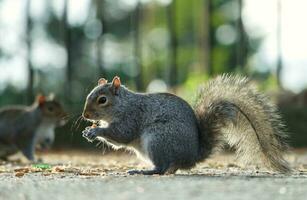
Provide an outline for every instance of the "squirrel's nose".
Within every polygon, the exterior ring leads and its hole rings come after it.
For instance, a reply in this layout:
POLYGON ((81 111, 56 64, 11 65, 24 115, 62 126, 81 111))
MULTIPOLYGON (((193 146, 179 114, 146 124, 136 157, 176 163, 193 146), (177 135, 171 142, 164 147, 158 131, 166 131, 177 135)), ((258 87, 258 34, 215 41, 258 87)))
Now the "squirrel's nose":
POLYGON ((52 140, 50 138, 46 138, 48 139, 45 139, 45 142, 47 145, 51 145, 52 144, 52 140))
POLYGON ((88 119, 89 117, 90 119, 90 114, 87 112, 83 112, 83 117, 88 119))

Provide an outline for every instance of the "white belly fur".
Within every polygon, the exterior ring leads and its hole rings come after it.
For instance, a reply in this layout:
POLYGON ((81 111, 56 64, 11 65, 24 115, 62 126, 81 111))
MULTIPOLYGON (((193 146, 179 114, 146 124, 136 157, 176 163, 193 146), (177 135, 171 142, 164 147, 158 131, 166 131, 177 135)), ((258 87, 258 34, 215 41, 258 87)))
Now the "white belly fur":
MULTIPOLYGON (((115 150, 117 150, 123 148, 133 152, 141 159, 147 162, 151 163, 146 149, 147 149, 148 140, 144 137, 140 137, 142 138, 138 140, 136 140, 128 144, 122 144, 112 140, 101 137, 97 137, 97 139, 103 142, 104 142, 110 146, 115 150)), ((108 125, 108 123, 104 121, 100 121, 99 123, 99 127, 101 127, 106 128, 108 125)))
POLYGON ((42 123, 38 128, 35 134, 36 136, 36 144, 38 144, 46 140, 47 139, 48 139, 53 142, 55 137, 55 131, 54 133, 55 125, 55 124, 46 123, 42 123))

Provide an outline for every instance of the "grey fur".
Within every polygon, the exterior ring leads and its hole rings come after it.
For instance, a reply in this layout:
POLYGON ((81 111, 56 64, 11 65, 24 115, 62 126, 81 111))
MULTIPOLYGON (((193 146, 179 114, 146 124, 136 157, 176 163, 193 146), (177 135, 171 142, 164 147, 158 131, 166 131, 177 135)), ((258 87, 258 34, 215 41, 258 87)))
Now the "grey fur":
POLYGON ((266 161, 271 163, 275 170, 285 171, 289 169, 283 160, 280 151, 281 145, 278 141, 279 137, 274 132, 280 133, 280 124, 278 116, 272 106, 268 104, 266 99, 257 93, 251 87, 245 88, 248 81, 239 77, 222 76, 216 79, 203 88, 198 96, 194 111, 189 104, 182 99, 174 95, 165 93, 142 94, 133 92, 121 85, 116 92, 113 83, 102 84, 94 88, 87 98, 83 114, 88 120, 97 121, 102 120, 109 123, 109 127, 88 127, 83 132, 83 136, 90 141, 101 138, 116 147, 121 146, 134 149, 139 154, 153 162, 155 169, 147 171, 132 171, 129 173, 156 174, 172 173, 179 169, 185 169, 193 167, 196 163, 203 160, 209 156, 221 137, 228 138, 229 143, 238 147, 238 151, 245 159, 255 153, 266 161), (247 128, 251 126, 240 112, 245 113, 259 132, 260 142, 255 138, 256 134, 247 128), (102 95, 109 100, 103 105, 96 102, 102 95), (228 132, 233 129, 242 129, 236 133, 228 132), (248 132, 252 136, 248 137, 243 132, 248 132), (270 147, 268 143, 273 143, 274 147, 270 147), (264 120, 270 120, 270 123, 265 123, 264 120), (231 94, 231 90, 236 93, 231 94))
POLYGON ((24 154, 26 158, 32 161, 35 160, 34 154, 35 152, 35 148, 39 145, 43 145, 47 140, 50 146, 50 142, 53 142, 54 135, 54 131, 55 125, 59 123, 66 114, 62 109, 61 105, 57 101, 51 100, 46 100, 46 102, 43 106, 39 106, 37 102, 30 106, 13 106, 7 107, 0 109, 0 159, 7 159, 7 157, 20 151, 24 154), (47 109, 48 105, 53 107, 53 112, 48 112, 47 109), (42 129, 47 127, 53 130, 42 129))
POLYGON ((222 75, 211 81, 202 87, 198 94, 197 100, 194 107, 196 115, 200 123, 200 130, 208 134, 204 139, 203 143, 208 142, 211 144, 210 148, 203 146, 203 150, 204 157, 207 157, 208 151, 222 143, 225 142, 236 149, 238 158, 247 163, 260 159, 266 166, 278 171, 285 172, 291 171, 288 164, 282 157, 282 152, 286 146, 283 141, 286 135, 284 131, 284 126, 275 106, 264 95, 259 93, 254 86, 250 83, 248 79, 237 76, 222 75))

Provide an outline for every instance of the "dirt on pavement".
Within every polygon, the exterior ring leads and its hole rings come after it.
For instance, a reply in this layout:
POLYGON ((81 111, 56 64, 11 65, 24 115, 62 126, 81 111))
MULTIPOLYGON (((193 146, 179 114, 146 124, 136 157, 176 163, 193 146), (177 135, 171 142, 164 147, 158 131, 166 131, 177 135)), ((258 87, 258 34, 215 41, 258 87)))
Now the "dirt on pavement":
POLYGON ((206 161, 199 164, 194 168, 190 170, 179 170, 175 175, 151 176, 136 175, 131 176, 125 172, 132 169, 149 169, 151 165, 126 152, 104 154, 95 152, 69 151, 55 151, 50 153, 38 155, 45 162, 33 164, 24 161, 2 162, 0 166, 0 199, 75 199, 170 199, 273 199, 306 199, 307 193, 307 151, 303 150, 299 150, 287 155, 287 159, 295 170, 292 174, 285 175, 271 172, 265 169, 259 169, 253 166, 242 166, 237 162, 232 154, 223 154, 216 155, 206 161))

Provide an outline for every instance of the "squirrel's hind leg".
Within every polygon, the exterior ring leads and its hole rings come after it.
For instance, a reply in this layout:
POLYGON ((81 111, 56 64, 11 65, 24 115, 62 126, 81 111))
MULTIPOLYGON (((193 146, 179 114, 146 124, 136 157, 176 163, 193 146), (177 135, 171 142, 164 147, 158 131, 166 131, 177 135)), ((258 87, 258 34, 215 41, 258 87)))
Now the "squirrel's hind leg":
POLYGON ((163 137, 159 137, 162 135, 157 135, 157 133, 159 133, 164 134, 166 131, 162 129, 165 127, 161 126, 159 128, 160 130, 156 127, 146 129, 143 133, 141 137, 141 147, 143 152, 151 161, 154 166, 154 169, 150 170, 134 170, 127 172, 131 175, 137 174, 148 175, 152 175, 157 174, 161 175, 167 173, 175 173, 178 168, 179 167, 174 167, 173 158, 171 154, 172 150, 168 144, 167 142, 163 141, 163 137))
POLYGON ((11 145, 4 144, 0 143, 0 160, 7 161, 9 161, 9 156, 10 156, 18 152, 18 150, 15 146, 11 145))
POLYGON ((28 142, 30 143, 28 144, 22 149, 21 150, 24 156, 30 161, 35 161, 35 155, 34 157, 35 150, 34 141, 30 141, 32 142, 28 142))

